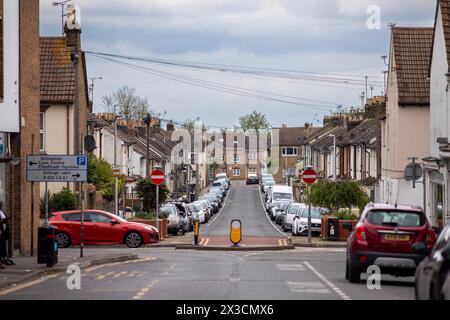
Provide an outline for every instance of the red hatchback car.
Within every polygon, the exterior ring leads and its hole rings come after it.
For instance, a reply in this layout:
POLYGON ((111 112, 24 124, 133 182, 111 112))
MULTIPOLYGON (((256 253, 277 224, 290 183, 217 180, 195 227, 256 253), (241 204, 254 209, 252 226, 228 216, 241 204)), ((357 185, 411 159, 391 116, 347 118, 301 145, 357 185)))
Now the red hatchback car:
MULTIPOLYGON (((136 248, 144 244, 158 243, 159 235, 155 227, 143 224, 127 221, 111 213, 98 210, 86 210, 84 213, 84 244, 125 244, 131 248, 136 248)), ((60 247, 68 247, 72 245, 80 244, 80 231, 81 213, 79 210, 71 211, 54 212, 52 217, 48 223, 58 228, 57 235, 58 243, 60 247)))
POLYGON ((416 268, 425 256, 413 248, 418 245, 425 245, 431 250, 436 240, 436 235, 421 208, 412 206, 406 206, 370 203, 366 207, 353 231, 350 223, 345 223, 344 228, 352 232, 347 242, 346 279, 353 283, 359 283, 361 273, 366 271, 369 266, 376 265, 380 268, 381 272, 397 276, 413 276, 416 268))

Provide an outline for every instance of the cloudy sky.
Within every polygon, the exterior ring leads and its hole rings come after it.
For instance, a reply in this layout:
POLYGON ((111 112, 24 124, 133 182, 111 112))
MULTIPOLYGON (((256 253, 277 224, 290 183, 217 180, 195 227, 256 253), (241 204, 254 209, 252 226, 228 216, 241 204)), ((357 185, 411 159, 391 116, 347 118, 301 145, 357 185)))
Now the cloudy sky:
MULTIPOLYGON (((135 61, 126 61, 146 68, 144 72, 93 56, 88 56, 88 77, 104 77, 95 82, 94 108, 97 113, 102 111, 101 97, 124 85, 136 88, 138 94, 149 99, 152 110, 162 114, 166 112, 165 118, 177 121, 199 117, 211 126, 229 127, 237 123, 239 116, 255 110, 263 112, 274 127, 285 123, 292 127, 302 125, 307 121, 321 125, 317 120, 339 106, 361 106, 361 92, 365 90, 364 77, 369 75, 369 94, 381 94, 383 87, 382 71, 386 68, 380 57, 387 54, 389 45, 389 23, 405 26, 432 26, 436 1, 424 0, 175 0, 80 0, 71 2, 80 6, 82 13, 82 46, 83 50, 149 58, 257 68, 260 73, 238 73, 195 69, 135 61), (381 29, 369 30, 366 23, 370 15, 367 10, 370 5, 379 6, 381 15, 381 29), (228 88, 217 91, 181 82, 180 79, 211 84, 228 88), (280 70, 281 76, 267 75, 267 69, 280 70), (252 97, 228 93, 250 90, 252 97), (268 92, 272 100, 254 98, 255 95, 267 97, 268 92)), ((61 35, 61 8, 52 6, 52 0, 42 0, 41 5, 41 36, 61 35)))

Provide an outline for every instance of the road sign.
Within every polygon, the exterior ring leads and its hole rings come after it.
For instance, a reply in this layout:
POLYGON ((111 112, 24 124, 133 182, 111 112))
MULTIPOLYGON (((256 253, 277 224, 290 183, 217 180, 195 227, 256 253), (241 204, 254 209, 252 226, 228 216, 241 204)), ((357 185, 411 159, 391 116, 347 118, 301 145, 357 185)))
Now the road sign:
POLYGON ((420 164, 415 163, 411 163, 406 166, 404 173, 405 180, 410 181, 415 181, 421 178, 423 173, 423 170, 420 164))
POLYGON ((113 177, 119 177, 120 175, 120 168, 117 167, 112 169, 113 175, 113 177))
POLYGON ((312 184, 316 182, 317 178, 317 174, 314 170, 308 169, 304 171, 302 177, 303 181, 307 184, 312 184))
POLYGON ((88 160, 87 155, 29 155, 27 158, 27 181, 32 182, 87 182, 88 160))
POLYGON ((150 175, 151 182, 156 185, 160 185, 165 182, 165 175, 164 171, 159 169, 156 169, 152 171, 150 175))

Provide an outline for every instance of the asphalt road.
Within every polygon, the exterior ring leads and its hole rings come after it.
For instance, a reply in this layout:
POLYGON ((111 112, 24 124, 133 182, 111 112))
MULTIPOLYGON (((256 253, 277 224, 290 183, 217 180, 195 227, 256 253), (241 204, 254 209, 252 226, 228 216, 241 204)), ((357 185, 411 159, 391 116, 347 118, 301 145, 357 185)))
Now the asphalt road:
POLYGON ((230 224, 233 219, 239 219, 242 223, 242 231, 243 237, 263 237, 284 238, 283 232, 282 234, 273 226, 265 213, 259 194, 259 185, 246 185, 244 181, 233 181, 227 200, 220 214, 214 216, 212 222, 202 227, 202 235, 207 236, 228 236, 230 231, 230 224))
MULTIPOLYGON (((294 250, 272 251, 210 251, 176 250, 172 248, 153 248, 149 247, 136 249, 94 247, 85 250, 112 251, 130 251, 138 254, 141 259, 136 261, 92 267, 81 271, 81 289, 68 289, 66 284, 68 275, 64 274, 49 276, 5 291, 0 291, 0 299, 120 299, 141 300, 150 299, 207 300, 211 299, 226 300, 240 299, 269 300, 339 300, 360 299, 377 300, 414 299, 414 278, 395 278, 388 276, 382 276, 381 289, 368 290, 365 279, 368 277, 363 274, 361 284, 350 284, 345 278, 345 248, 298 248, 294 250)), ((223 211, 210 223, 201 229, 211 236, 227 235, 230 219, 237 218, 242 220, 245 235, 263 237, 278 237, 282 236, 269 222, 262 207, 257 186, 247 186, 236 182, 230 193, 223 211)))

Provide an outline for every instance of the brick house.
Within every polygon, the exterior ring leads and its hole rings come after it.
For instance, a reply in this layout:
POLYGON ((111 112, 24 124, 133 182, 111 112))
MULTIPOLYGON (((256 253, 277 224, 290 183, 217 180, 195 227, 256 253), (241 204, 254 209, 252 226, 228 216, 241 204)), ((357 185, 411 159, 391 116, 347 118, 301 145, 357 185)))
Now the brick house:
MULTIPOLYGON (((43 154, 76 154, 81 151, 81 138, 87 134, 87 114, 91 111, 88 95, 87 76, 85 56, 81 51, 80 35, 82 31, 76 29, 70 30, 65 27, 66 36, 50 37, 41 37, 40 42, 41 96, 40 118, 39 151, 43 154), (77 53, 80 58, 75 70, 71 57, 73 52, 77 53), (75 117, 77 104, 79 104, 80 119, 78 124, 75 117), (79 130, 73 130, 77 124, 79 130), (78 97, 75 95, 78 87, 78 97)), ((48 183, 49 192, 59 192, 64 186, 74 190, 74 183, 48 183)), ((44 192, 43 184, 41 184, 41 193, 44 192)))
MULTIPOLYGON (((26 156, 35 153, 39 153, 40 78, 39 33, 39 0, 18 1, 10 0, 6 1, 0 0, 0 15, 1 19, 0 34, 0 69, 1 74, 0 91, 3 99, 7 100, 12 93, 5 91, 8 81, 15 81, 7 74, 3 75, 4 66, 11 61, 5 61, 4 57, 5 52, 4 48, 6 39, 3 21, 6 6, 18 6, 19 38, 18 56, 19 72, 18 116, 21 121, 17 123, 19 130, 9 131, 5 129, 12 123, 7 123, 2 115, 0 122, 0 132, 3 131, 4 150, 0 160, 0 201, 5 202, 5 212, 11 216, 12 234, 12 252, 16 254, 31 255, 36 252, 37 236, 37 230, 39 222, 39 184, 26 182, 26 156)), ((10 21, 15 21, 14 16, 9 16, 10 21)))

